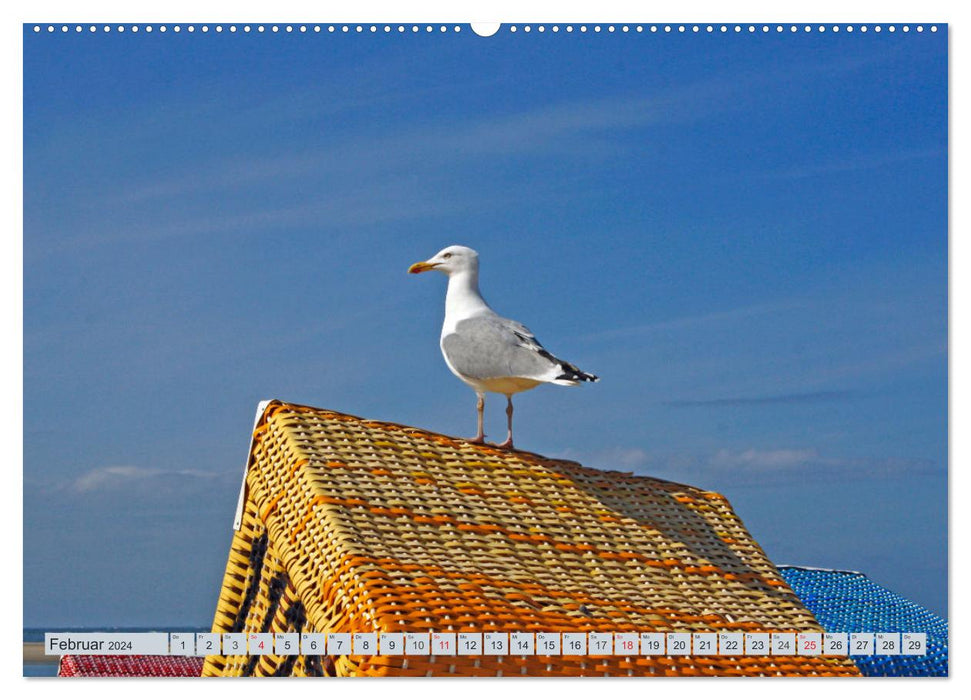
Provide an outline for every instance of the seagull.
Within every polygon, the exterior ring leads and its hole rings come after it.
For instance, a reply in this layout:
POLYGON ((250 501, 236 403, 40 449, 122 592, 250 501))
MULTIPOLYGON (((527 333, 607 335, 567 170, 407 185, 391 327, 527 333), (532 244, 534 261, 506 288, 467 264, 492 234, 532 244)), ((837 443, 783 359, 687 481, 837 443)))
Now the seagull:
POLYGON ((440 338, 440 346, 446 363, 451 372, 473 389, 477 396, 477 434, 470 442, 484 444, 483 415, 486 392, 502 394, 507 398, 507 438, 499 447, 513 449, 513 395, 546 383, 575 387, 582 382, 597 382, 599 378, 555 357, 542 346, 528 328, 517 322, 498 315, 486 302, 479 291, 478 278, 478 252, 465 246, 453 245, 443 249, 430 259, 411 265, 408 272, 414 274, 436 269, 448 276, 445 317, 440 338))

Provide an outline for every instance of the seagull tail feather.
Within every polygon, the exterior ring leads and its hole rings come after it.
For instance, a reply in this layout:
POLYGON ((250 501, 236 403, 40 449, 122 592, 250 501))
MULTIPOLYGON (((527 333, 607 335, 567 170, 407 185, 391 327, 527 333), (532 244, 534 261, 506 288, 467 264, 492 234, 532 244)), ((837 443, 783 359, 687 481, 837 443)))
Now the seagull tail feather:
POLYGON ((572 364, 562 361, 558 362, 563 372, 554 378, 553 383, 569 386, 575 386, 582 382, 595 382, 599 381, 599 377, 590 373, 584 372, 572 364))

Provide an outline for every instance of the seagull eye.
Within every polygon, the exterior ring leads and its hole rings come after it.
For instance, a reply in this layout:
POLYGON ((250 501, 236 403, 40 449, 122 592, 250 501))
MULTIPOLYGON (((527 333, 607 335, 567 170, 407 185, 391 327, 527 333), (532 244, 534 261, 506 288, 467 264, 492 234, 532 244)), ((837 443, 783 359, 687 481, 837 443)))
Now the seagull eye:
POLYGON ((452 257, 452 254, 450 253, 446 253, 443 255, 443 259, 448 259, 452 257))

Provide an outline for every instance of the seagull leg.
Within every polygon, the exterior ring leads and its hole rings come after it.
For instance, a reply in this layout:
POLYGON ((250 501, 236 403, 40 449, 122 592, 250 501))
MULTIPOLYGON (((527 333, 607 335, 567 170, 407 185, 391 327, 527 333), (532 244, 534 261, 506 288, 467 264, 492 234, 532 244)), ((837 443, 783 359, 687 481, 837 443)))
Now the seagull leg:
POLYGON ((508 431, 507 438, 504 442, 497 445, 498 447, 512 449, 513 447, 513 435, 512 430, 513 412, 514 410, 511 395, 507 395, 507 407, 506 411, 507 419, 507 429, 508 431))
POLYGON ((484 429, 484 402, 485 404, 484 394, 476 392, 478 397, 476 406, 477 408, 477 435, 468 442, 479 444, 484 444, 485 440, 484 429))

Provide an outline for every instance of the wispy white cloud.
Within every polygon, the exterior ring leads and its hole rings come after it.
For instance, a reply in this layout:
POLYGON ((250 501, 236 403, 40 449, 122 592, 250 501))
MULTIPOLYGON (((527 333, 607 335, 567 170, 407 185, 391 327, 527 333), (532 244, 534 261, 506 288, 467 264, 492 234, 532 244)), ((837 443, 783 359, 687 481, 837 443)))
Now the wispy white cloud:
POLYGON ((66 487, 75 493, 82 494, 115 490, 140 490, 150 483, 167 482, 198 483, 199 481, 208 482, 225 477, 223 473, 195 470, 170 470, 121 465, 96 468, 67 483, 66 487))
POLYGON ((803 179, 823 175, 846 172, 875 169, 916 160, 923 160, 940 157, 943 152, 938 148, 924 148, 922 149, 907 149, 889 153, 865 154, 859 154, 812 163, 797 164, 789 168, 772 171, 763 172, 758 176, 767 179, 803 179))
POLYGON ((136 205, 148 201, 181 197, 185 195, 239 187, 270 181, 278 181, 298 177, 319 169, 321 162, 321 154, 292 154, 245 158, 237 156, 208 163, 198 164, 180 176, 137 184, 107 197, 107 202, 112 205, 136 205))
POLYGON ((557 454, 557 458, 575 460, 592 467, 634 472, 645 475, 689 483, 702 487, 721 487, 725 484, 754 485, 825 479, 851 480, 902 476, 939 474, 944 473, 928 459, 897 457, 865 457, 831 456, 809 447, 720 449, 707 453, 652 453, 640 447, 619 446, 597 451, 568 448, 557 454))
MULTIPOLYGON (((597 458, 605 464, 614 465, 613 468, 621 468, 632 469, 644 466, 651 462, 651 455, 644 449, 637 447, 616 447, 597 453, 597 458)), ((571 459, 579 459, 581 455, 571 450, 566 450, 561 457, 571 459)))
MULTIPOLYGON (((479 158, 551 153, 598 158, 604 157, 602 146, 590 137, 611 135, 621 138, 630 130, 657 125, 699 121, 735 108, 732 97, 741 93, 745 83, 711 80, 661 91, 650 96, 621 94, 593 100, 559 102, 496 116, 468 116, 402 127, 388 134, 352 133, 304 151, 269 155, 224 157, 201 163, 197 162, 171 178, 128 184, 124 190, 103 194, 102 198, 116 205, 130 205, 266 183, 281 183, 295 178, 316 179, 378 178, 396 174, 439 169, 445 164, 473 161, 479 158)), ((273 115, 260 113, 260 119, 273 121, 273 115)), ((293 114, 289 109, 278 113, 293 114)))
POLYGON ((434 218, 475 211, 477 207, 485 208, 487 203, 460 197, 442 199, 424 196, 405 184, 375 181, 367 191, 337 189, 308 203, 270 207, 255 205, 234 213, 210 212, 184 215, 176 219, 160 220, 155 215, 134 217, 130 224, 107 227, 102 220, 71 236, 32 249, 28 257, 32 259, 121 243, 158 241, 207 235, 279 232, 286 229, 315 225, 330 231, 423 218, 434 218))
POLYGON ((772 404, 786 404, 786 405, 846 400, 858 396, 857 392, 842 390, 831 390, 829 391, 820 391, 785 393, 759 396, 747 396, 670 400, 662 402, 666 406, 679 408, 692 407, 725 407, 752 406, 772 404))
POLYGON ((699 314, 691 314, 661 321, 601 330, 580 336, 583 339, 606 339, 630 337, 655 333, 700 328, 716 325, 723 325, 760 317, 803 309, 809 309, 813 302, 806 300, 792 299, 774 302, 747 305, 699 314))
POLYGON ((821 460, 817 451, 812 449, 776 449, 762 450, 749 448, 741 451, 734 451, 726 449, 719 450, 707 460, 712 469, 763 471, 785 470, 804 467, 809 467, 813 464, 823 464, 826 460, 821 460))
POLYGON ((652 305, 634 306, 625 318, 627 324, 593 330, 580 338, 601 348, 601 362, 627 366, 650 387, 651 397, 667 407, 790 405, 847 401, 864 398, 877 390, 873 383, 899 377, 902 370, 922 365, 928 367, 947 358, 946 286, 923 272, 913 277, 898 268, 877 265, 850 269, 846 274, 810 281, 797 295, 726 307, 713 296, 709 309, 664 319, 652 305))
POLYGON ((936 337, 931 336, 920 342, 916 342, 906 346, 888 348, 878 354, 874 353, 857 361, 846 362, 822 369, 815 375, 817 380, 826 382, 851 377, 860 377, 896 371, 913 364, 930 361, 940 357, 941 362, 946 362, 948 351, 946 334, 942 332, 936 337))

